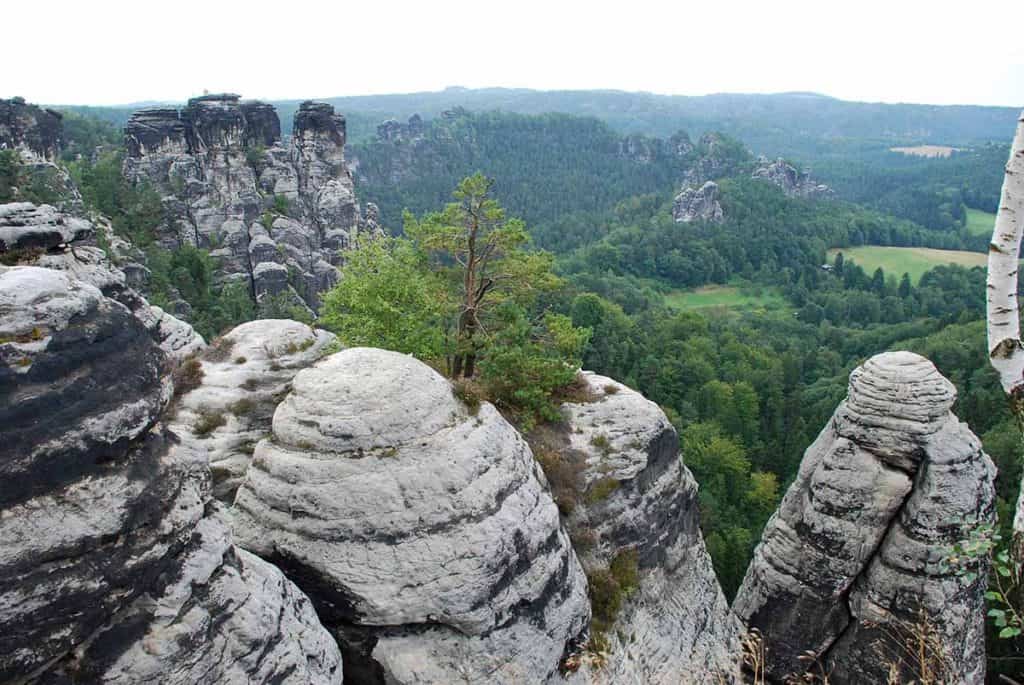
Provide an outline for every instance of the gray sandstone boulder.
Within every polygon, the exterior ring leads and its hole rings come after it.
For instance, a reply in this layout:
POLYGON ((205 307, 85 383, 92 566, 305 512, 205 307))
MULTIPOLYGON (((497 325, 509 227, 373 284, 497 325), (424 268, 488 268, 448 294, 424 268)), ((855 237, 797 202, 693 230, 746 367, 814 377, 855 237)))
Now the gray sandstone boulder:
MULTIPOLYGON (((55 209, 48 205, 34 205, 30 203, 0 204, 0 254, 10 249, 27 250, 21 263, 65 272, 74 280, 95 286, 106 296, 128 307, 150 332, 164 351, 177 362, 201 349, 206 342, 189 324, 150 304, 130 285, 125 271, 115 265, 104 251, 92 244, 98 230, 109 236, 110 228, 55 209)), ((118 248, 113 254, 128 255, 132 251, 125 241, 118 241, 118 248)), ((127 261, 126 268, 138 267, 134 263, 127 261)))
POLYGON ((257 443, 270 435, 272 418, 277 405, 289 391, 291 381, 300 370, 313 365, 337 339, 333 334, 292 320, 258 320, 241 324, 215 341, 199 359, 203 376, 198 386, 177 400, 170 427, 186 443, 207 452, 213 479, 215 497, 230 503, 245 474, 257 443), (219 426, 216 417, 223 421, 219 426))
POLYGON ((942 677, 954 683, 984 682, 984 592, 988 568, 983 563, 976 578, 956 572, 944 563, 956 543, 967 538, 974 522, 991 522, 994 517, 994 467, 969 429, 950 412, 956 391, 928 360, 905 351, 874 356, 850 375, 849 395, 805 455, 797 478, 768 524, 732 608, 765 637, 770 674, 779 679, 808 667, 798 657, 807 650, 817 656, 835 683, 885 682, 892 661, 906 680, 915 668, 913 652, 905 643, 922 617, 932 624, 946 651, 942 677))
POLYGON ((322 620, 339 638, 347 672, 360 683, 535 683, 556 676, 560 662, 583 632, 589 619, 584 576, 528 445, 490 404, 483 403, 474 414, 455 398, 450 382, 411 356, 357 347, 333 355, 294 376, 293 389, 274 414, 272 437, 260 442, 232 509, 236 534, 242 545, 281 568, 311 596, 322 620))
POLYGON ((599 669, 586 660, 571 682, 600 683, 657 683, 732 682, 738 674, 740 623, 731 613, 713 570, 700 532, 696 482, 680 458, 677 433, 659 407, 623 384, 590 372, 582 372, 582 391, 590 400, 563 404, 564 430, 545 439, 550 449, 546 465, 552 475, 555 492, 564 496, 566 474, 578 473, 578 495, 565 520, 578 545, 586 543, 580 556, 588 573, 622 562, 622 554, 635 559, 638 582, 612 626, 606 627, 607 653, 599 669))
POLYGON ((49 250, 87 238, 95 234, 92 224, 86 220, 63 213, 49 205, 36 205, 29 202, 0 203, 0 253, 15 250, 49 250))
POLYGON ((305 682, 340 683, 340 655, 331 637, 318 624, 307 599, 276 570, 234 548, 220 515, 208 509, 210 476, 205 454, 183 444, 159 422, 171 392, 167 358, 143 323, 127 307, 63 271, 33 266, 0 267, 0 473, 0 682, 61 683, 212 682, 305 682))

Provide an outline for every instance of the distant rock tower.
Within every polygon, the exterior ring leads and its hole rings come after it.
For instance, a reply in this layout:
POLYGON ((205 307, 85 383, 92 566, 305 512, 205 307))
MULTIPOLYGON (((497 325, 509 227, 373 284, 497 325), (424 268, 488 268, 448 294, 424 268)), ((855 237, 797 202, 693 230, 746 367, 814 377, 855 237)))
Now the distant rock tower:
POLYGON ((148 183, 160 193, 168 220, 158 230, 160 242, 169 249, 188 244, 207 248, 219 261, 218 277, 224 282, 243 282, 257 303, 282 296, 293 304, 317 309, 320 294, 336 281, 342 252, 352 245, 358 231, 367 230, 344 159, 345 121, 328 103, 303 102, 295 115, 293 135, 288 145, 282 144, 280 123, 273 105, 241 101, 239 95, 224 93, 192 98, 182 110, 171 108, 144 109, 132 115, 124 132, 128 156, 123 170, 131 183, 148 183))

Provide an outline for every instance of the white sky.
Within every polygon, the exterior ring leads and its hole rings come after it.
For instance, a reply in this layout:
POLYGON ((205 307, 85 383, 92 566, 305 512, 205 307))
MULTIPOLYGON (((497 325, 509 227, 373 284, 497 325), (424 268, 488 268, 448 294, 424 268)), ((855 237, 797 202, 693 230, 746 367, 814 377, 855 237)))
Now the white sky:
POLYGON ((0 6, 0 98, 21 95, 31 102, 70 104, 112 104, 154 100, 181 100, 204 91, 233 91, 252 98, 280 99, 437 90, 450 85, 576 89, 599 88, 695 95, 717 92, 815 91, 850 100, 1024 106, 1024 0, 842 0, 792 1, 678 0, 613 2, 564 0, 446 0, 220 1, 12 0, 0 6))

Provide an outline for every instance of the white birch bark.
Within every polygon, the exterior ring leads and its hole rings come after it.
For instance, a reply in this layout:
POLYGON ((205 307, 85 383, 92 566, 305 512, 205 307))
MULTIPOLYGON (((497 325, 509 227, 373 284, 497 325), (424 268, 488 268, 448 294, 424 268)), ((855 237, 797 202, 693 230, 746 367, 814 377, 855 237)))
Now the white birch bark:
MULTIPOLYGON (((1022 235, 1024 231, 1024 112, 1021 112, 1005 173, 997 216, 989 249, 987 281, 987 333, 990 362, 997 372, 1004 390, 1008 395, 1019 425, 1024 429, 1024 345, 1021 340, 1019 304, 1017 299, 1019 260, 1022 235)), ((1024 560, 1024 485, 1022 485, 1014 521, 1015 546, 1018 560, 1024 560)))

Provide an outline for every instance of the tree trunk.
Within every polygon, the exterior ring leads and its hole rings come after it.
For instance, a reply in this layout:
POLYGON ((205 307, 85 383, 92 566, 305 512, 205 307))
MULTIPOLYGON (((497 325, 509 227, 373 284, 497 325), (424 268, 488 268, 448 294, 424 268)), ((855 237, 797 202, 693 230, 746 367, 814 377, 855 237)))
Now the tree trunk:
MULTIPOLYGON (((1021 340, 1019 310, 1017 295, 1020 246, 1024 227, 1024 112, 1021 112, 1006 168, 1000 202, 989 249, 987 283, 987 333, 990 362, 998 374, 1003 388, 1010 400, 1011 408, 1020 428, 1024 430, 1024 345, 1021 340)), ((1013 550, 1018 563, 1024 562, 1024 487, 1015 509, 1013 550)))

